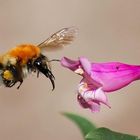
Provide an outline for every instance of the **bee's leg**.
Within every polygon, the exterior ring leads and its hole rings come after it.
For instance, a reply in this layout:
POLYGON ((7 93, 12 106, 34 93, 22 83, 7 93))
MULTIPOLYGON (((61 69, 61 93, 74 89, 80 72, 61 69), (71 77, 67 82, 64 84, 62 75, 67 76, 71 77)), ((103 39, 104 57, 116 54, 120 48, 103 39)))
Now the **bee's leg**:
POLYGON ((13 87, 15 85, 16 81, 3 79, 3 81, 6 87, 13 87))
POLYGON ((46 62, 45 56, 41 56, 37 58, 34 62, 34 66, 48 78, 49 78, 52 84, 53 88, 52 90, 54 90, 55 86, 54 80, 55 78, 51 71, 50 69, 49 71, 49 69, 46 62))
POLYGON ((27 68, 28 72, 36 72, 36 70, 33 64, 33 60, 31 59, 29 59, 27 63, 27 68))
POLYGON ((1 76, 3 79, 3 83, 4 83, 6 87, 11 87, 15 85, 16 81, 14 77, 13 71, 15 71, 15 67, 14 69, 13 67, 9 65, 9 66, 6 67, 1 74, 1 76))
POLYGON ((20 82, 19 86, 16 88, 19 89, 19 88, 23 82, 22 73, 22 71, 20 65, 17 64, 16 66, 12 65, 9 65, 7 68, 8 70, 12 72, 13 77, 13 81, 12 79, 11 84, 8 85, 8 87, 12 87, 13 86, 18 82, 20 82))
POLYGON ((39 76, 39 69, 37 72, 37 79, 39 76))
POLYGON ((18 82, 20 82, 20 83, 17 88, 18 89, 19 89, 23 82, 23 80, 18 82))
POLYGON ((17 88, 18 89, 19 89, 23 82, 22 68, 21 67, 19 63, 17 63, 16 68, 16 73, 17 71, 16 75, 17 73, 16 81, 20 83, 19 84, 17 88))

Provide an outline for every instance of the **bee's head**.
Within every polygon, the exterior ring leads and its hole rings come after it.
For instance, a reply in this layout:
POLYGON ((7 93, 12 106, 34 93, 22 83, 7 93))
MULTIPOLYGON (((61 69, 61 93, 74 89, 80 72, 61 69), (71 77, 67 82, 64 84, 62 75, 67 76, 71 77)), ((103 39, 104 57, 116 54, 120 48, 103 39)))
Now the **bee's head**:
POLYGON ((53 74, 52 73, 50 66, 50 62, 46 56, 42 55, 40 55, 34 62, 33 64, 36 69, 40 72, 44 74, 47 78, 49 78, 52 84, 53 88, 52 90, 54 90, 55 86, 54 78, 55 80, 55 78, 53 74))

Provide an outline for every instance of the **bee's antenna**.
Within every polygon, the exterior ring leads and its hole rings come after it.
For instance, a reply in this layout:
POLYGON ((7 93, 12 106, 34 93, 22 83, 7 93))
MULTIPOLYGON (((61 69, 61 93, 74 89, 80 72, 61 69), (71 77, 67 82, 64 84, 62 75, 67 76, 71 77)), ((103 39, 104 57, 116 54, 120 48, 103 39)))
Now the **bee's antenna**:
POLYGON ((55 62, 60 62, 60 60, 58 59, 52 59, 47 62, 57 61, 55 62))

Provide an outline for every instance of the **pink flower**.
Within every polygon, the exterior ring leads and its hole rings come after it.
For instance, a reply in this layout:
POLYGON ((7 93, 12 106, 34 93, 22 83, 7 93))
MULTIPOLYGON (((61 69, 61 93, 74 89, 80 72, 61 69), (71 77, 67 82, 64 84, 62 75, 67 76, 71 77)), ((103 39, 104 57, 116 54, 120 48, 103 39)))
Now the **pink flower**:
POLYGON ((77 98, 79 102, 82 107, 91 109, 91 111, 96 112, 100 110, 100 105, 103 104, 109 107, 110 107, 108 101, 106 94, 106 93, 118 90, 126 86, 132 82, 140 79, 140 66, 136 65, 130 65, 118 62, 100 63, 91 63, 88 59, 84 57, 80 57, 77 61, 64 57, 61 60, 61 65, 64 67, 68 68, 83 77, 78 86, 78 91, 77 89, 78 94, 77 98))

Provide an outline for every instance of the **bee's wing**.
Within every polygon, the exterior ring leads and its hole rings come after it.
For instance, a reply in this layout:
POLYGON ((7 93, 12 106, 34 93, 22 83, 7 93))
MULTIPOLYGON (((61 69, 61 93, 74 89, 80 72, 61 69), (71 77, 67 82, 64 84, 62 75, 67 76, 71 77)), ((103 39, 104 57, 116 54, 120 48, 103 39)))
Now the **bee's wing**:
POLYGON ((64 46, 71 43, 74 39, 76 35, 77 31, 77 28, 73 27, 69 27, 71 28, 64 28, 59 31, 55 33, 47 39, 38 45, 40 47, 41 51, 47 50, 48 51, 49 51, 60 49, 64 47, 62 46, 64 46))

